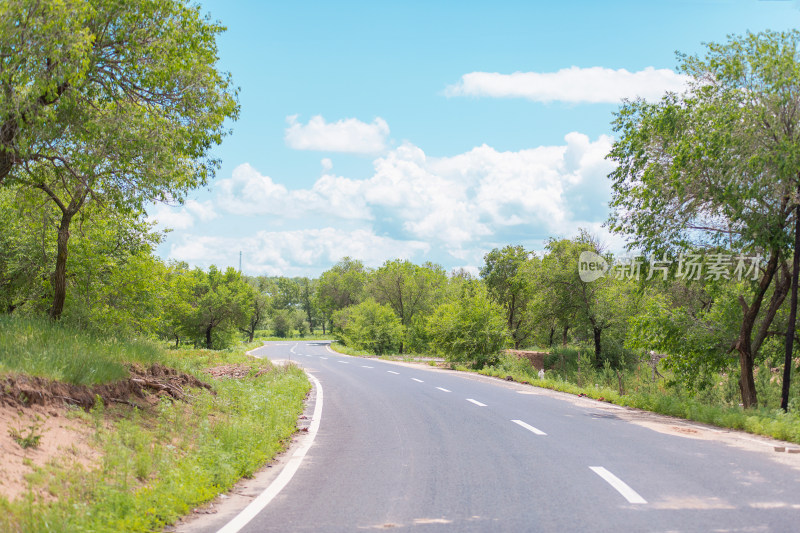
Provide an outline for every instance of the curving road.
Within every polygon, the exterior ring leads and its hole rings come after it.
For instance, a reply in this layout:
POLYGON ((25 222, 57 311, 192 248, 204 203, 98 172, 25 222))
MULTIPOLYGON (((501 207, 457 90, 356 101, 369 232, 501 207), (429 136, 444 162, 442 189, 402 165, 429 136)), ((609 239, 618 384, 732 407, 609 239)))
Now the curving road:
POLYGON ((244 533, 271 532, 347 532, 391 529, 442 532, 713 531, 748 532, 800 530, 800 455, 774 452, 771 441, 707 428, 517 384, 477 376, 334 354, 325 343, 315 342, 270 343, 254 352, 258 357, 293 360, 322 382, 324 405, 317 438, 292 480, 265 508, 240 530, 244 533))

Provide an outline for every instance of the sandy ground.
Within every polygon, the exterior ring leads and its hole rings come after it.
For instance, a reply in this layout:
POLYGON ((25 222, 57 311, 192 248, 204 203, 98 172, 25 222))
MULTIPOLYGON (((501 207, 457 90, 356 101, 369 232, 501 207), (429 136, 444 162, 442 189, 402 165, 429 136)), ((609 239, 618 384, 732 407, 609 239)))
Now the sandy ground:
MULTIPOLYGON (((77 418, 70 417, 67 408, 55 406, 22 408, 7 406, 0 406, 0 458, 0 495, 11 501, 15 500, 27 492, 28 488, 27 476, 34 472, 35 468, 56 462, 65 466, 79 464, 85 467, 92 467, 99 458, 99 454, 89 443, 94 430, 89 424, 77 418), (38 446, 24 449, 12 438, 11 433, 15 429, 24 437, 30 434, 31 428, 35 428, 33 435, 41 435, 38 446)), ((39 494, 46 498, 47 494, 39 494)))

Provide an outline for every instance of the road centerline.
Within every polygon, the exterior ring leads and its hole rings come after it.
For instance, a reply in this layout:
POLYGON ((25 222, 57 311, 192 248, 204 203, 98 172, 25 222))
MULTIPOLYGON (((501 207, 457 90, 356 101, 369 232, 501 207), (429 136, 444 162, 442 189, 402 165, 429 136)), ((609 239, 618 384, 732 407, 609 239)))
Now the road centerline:
POLYGON ((416 378, 411 378, 412 380, 420 383, 424 383, 424 381, 416 378))
POLYGON ((647 504, 646 500, 628 485, 612 473, 603 467, 595 466, 589 468, 607 482, 625 498, 629 503, 636 504, 647 504))
POLYGON ((444 392, 449 392, 447 393, 451 392, 451 391, 445 388, 441 387, 436 387, 436 389, 437 389, 444 392))
POLYGON ((388 370, 387 373, 396 374, 394 375, 399 375, 399 373, 394 371, 388 370))
POLYGON ((484 407, 487 406, 487 405, 474 399, 468 398, 467 397, 467 401, 472 403, 480 407, 484 407))

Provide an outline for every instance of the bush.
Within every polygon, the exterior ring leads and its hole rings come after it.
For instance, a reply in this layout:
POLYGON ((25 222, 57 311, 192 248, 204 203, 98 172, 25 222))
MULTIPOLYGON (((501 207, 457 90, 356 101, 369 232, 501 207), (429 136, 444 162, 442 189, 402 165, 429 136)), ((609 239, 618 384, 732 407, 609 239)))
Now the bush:
POLYGON ((479 369, 498 360, 500 351, 506 346, 509 338, 504 313, 501 307, 490 299, 484 286, 476 283, 464 287, 462 294, 457 302, 443 304, 438 307, 429 321, 429 332, 436 349, 452 362, 468 363, 479 369))
POLYGON ((333 319, 336 329, 336 336, 343 343, 354 348, 363 349, 375 354, 380 355, 398 350, 403 340, 404 334, 404 329, 399 319, 389 307, 378 303, 371 298, 357 305, 349 307, 335 313, 333 319))

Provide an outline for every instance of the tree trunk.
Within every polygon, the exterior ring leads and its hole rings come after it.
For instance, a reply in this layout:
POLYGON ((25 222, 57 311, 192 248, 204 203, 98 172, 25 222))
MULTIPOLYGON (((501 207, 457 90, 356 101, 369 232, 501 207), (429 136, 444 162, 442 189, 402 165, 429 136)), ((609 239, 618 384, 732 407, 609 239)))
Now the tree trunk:
POLYGON ((553 343, 554 336, 555 330, 555 326, 551 326, 549 335, 548 344, 549 347, 552 347, 553 343))
POLYGON ((595 364, 600 367, 602 353, 601 342, 602 328, 596 327, 598 326, 593 326, 594 347, 595 351, 595 364))
MULTIPOLYGON (((790 311, 786 334, 784 367, 782 387, 781 408, 787 413, 788 407, 790 387, 792 358, 794 337, 796 330, 796 323, 798 299, 798 271, 800 268, 800 203, 795 210, 795 229, 792 271, 791 293, 790 300, 790 311)), ((800 184, 798 184, 798 193, 800 193, 800 184)))
POLYGON ((251 343, 253 342, 254 336, 254 332, 255 328, 251 328, 249 332, 248 333, 248 338, 249 338, 248 342, 251 343))
POLYGON ((66 293, 66 269, 68 254, 68 243, 70 235, 69 230, 71 220, 74 214, 69 212, 63 212, 58 231, 56 264, 53 276, 53 284, 54 292, 52 304, 48 314, 52 319, 57 320, 61 317, 65 301, 66 293))
POLYGON ((568 342, 568 336, 569 326, 565 325, 563 329, 562 336, 562 346, 566 346, 568 342))
POLYGON ((758 403, 753 373, 754 359, 752 352, 749 348, 749 342, 747 342, 747 349, 739 349, 740 363, 740 374, 739 384, 743 407, 747 409, 757 407, 758 403))
POLYGON ((752 342, 752 333, 764 296, 767 291, 778 268, 779 254, 778 250, 772 250, 764 275, 760 281, 756 294, 751 305, 748 305, 742 296, 738 298, 743 311, 743 316, 738 339, 732 348, 738 352, 740 363, 740 378, 739 383, 743 408, 750 408, 757 407, 758 403, 753 374, 754 356, 752 342))
POLYGON ((212 349, 212 330, 213 326, 212 325, 208 325, 206 329, 206 348, 208 349, 212 349))

